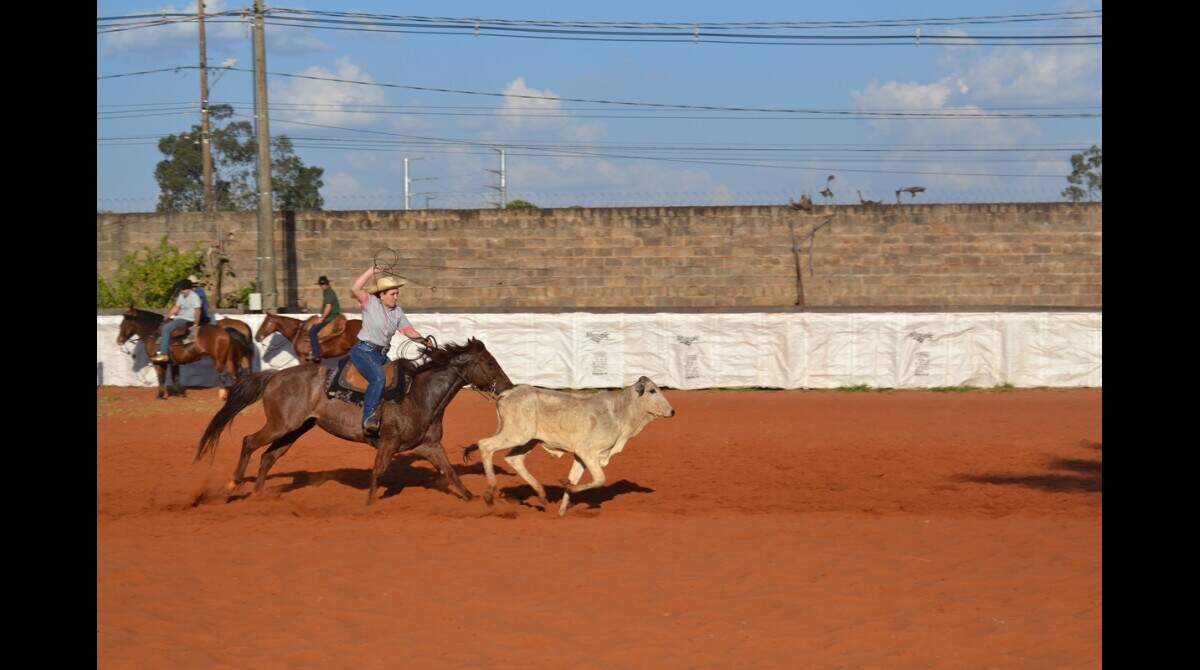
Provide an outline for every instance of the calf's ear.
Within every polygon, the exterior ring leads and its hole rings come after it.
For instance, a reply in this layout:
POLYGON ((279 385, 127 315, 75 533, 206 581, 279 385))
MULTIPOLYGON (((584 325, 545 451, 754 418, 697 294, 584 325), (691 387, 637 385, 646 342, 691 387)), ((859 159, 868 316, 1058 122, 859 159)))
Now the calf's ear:
POLYGON ((643 395, 645 391, 645 384, 647 380, 644 376, 635 384, 635 390, 639 396, 643 395))

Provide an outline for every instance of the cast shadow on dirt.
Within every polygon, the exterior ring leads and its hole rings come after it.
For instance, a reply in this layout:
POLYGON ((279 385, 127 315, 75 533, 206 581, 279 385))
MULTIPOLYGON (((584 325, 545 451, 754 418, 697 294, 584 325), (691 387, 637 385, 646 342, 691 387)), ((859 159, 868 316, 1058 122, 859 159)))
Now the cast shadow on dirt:
MULTIPOLYGON (((457 496, 437 469, 422 458, 409 454, 398 454, 378 482, 378 500, 397 494, 407 487, 418 487, 431 489, 457 496)), ((279 495, 310 486, 318 486, 328 481, 334 481, 366 492, 370 487, 371 467, 365 468, 340 468, 315 472, 303 471, 280 472, 268 475, 268 487, 276 479, 291 479, 282 486, 270 489, 273 494, 279 495)), ((473 469, 467 466, 451 465, 460 477, 473 469)), ((228 497, 228 503, 249 497, 249 492, 228 497)), ((252 489, 255 481, 255 476, 246 476, 246 486, 252 489)), ((497 468, 498 474, 508 474, 501 468, 497 468)))
MULTIPOLYGON (((634 482, 622 479, 599 488, 573 494, 571 500, 572 505, 585 505, 590 509, 596 508, 620 495, 631 493, 654 493, 654 489, 642 486, 634 482)), ((526 484, 516 486, 502 487, 498 490, 502 497, 528 507, 541 508, 532 487, 526 484)), ((564 491, 564 487, 543 484, 552 506, 556 506, 561 499, 564 491)))
MULTIPOLYGON (((1055 458, 1046 463, 1047 469, 1061 472, 1020 474, 1012 473, 986 473, 975 475, 956 475, 951 478, 956 481, 963 482, 1024 486, 1051 492, 1076 493, 1102 493, 1102 461, 1082 459, 1055 458)), ((1084 442, 1079 446, 1101 450, 1101 443, 1084 442)))
MULTIPOLYGON (((629 493, 654 493, 654 489, 644 487, 628 480, 619 480, 598 488, 572 495, 572 504, 585 504, 589 509, 598 507, 619 495, 629 493)), ((499 487, 498 492, 499 496, 522 505, 541 509, 541 504, 537 499, 532 487, 527 484, 515 485, 517 486, 499 487)), ((548 499, 554 504, 561 500, 564 490, 562 486, 550 484, 544 481, 542 483, 548 499)), ((466 466, 455 466, 456 471, 461 474, 473 474, 484 475, 482 463, 474 463, 466 466)), ((498 465, 494 465, 496 475, 508 475, 516 477, 516 473, 508 473, 498 465)))
MULTIPOLYGON (((414 455, 400 454, 395 457, 393 462, 378 482, 379 500, 395 495, 408 487, 422 487, 457 496, 437 469, 423 459, 414 455)), ((275 496, 311 486, 318 486, 330 480, 363 491, 369 490, 371 468, 338 468, 319 472, 297 471, 268 474, 268 487, 273 480, 291 479, 281 486, 269 488, 275 496)), ((572 504, 585 505, 590 509, 596 508, 620 495, 631 493, 654 493, 654 489, 623 479, 596 489, 572 495, 572 504)), ((532 487, 526 484, 516 486, 502 487, 498 490, 500 497, 529 507, 540 508, 532 487)), ((460 477, 467 474, 482 474, 482 465, 451 465, 460 477)), ((564 490, 562 486, 544 485, 549 499, 555 504, 561 499, 564 490)), ((227 503, 248 498, 251 494, 246 492, 228 496, 227 503)), ((494 469, 497 476, 517 476, 497 464, 494 469)), ((255 476, 246 476, 246 486, 252 490, 255 476)), ((471 491, 476 496, 481 491, 471 491)))

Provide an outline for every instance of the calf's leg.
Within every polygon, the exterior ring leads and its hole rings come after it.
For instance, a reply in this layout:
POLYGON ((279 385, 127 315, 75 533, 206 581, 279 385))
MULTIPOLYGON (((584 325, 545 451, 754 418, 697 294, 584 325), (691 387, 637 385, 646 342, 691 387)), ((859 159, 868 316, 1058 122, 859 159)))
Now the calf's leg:
POLYGON ((504 459, 518 474, 523 479, 533 488, 538 498, 543 505, 548 504, 547 496, 543 487, 524 466, 524 459, 534 447, 535 441, 532 441, 512 449, 504 459))
MULTIPOLYGON (((564 486, 567 487, 577 484, 581 478, 585 468, 582 461, 577 455, 566 480, 564 480, 564 486)), ((558 512, 559 517, 565 515, 569 504, 570 496, 570 491, 565 488, 558 512)))

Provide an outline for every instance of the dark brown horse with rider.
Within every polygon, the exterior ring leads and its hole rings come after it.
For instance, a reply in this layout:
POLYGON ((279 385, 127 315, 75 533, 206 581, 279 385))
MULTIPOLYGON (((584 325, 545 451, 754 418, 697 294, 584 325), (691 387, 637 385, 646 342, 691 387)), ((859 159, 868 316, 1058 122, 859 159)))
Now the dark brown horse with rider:
POLYGON ((405 395, 397 401, 384 401, 380 406, 380 437, 369 439, 364 435, 361 407, 326 395, 327 383, 335 372, 322 366, 306 363, 278 371, 268 370, 245 377, 234 386, 227 401, 211 421, 200 440, 196 452, 197 462, 206 454, 213 458, 220 434, 239 412, 262 398, 267 423, 260 430, 243 438, 241 456, 227 491, 233 492, 242 483, 251 454, 262 446, 271 445, 261 457, 254 491, 261 491, 273 464, 305 433, 316 425, 341 439, 370 444, 378 450, 371 476, 367 504, 374 500, 378 479, 387 469, 396 453, 409 450, 434 464, 466 500, 472 497, 450 464, 441 443, 443 414, 449 403, 463 386, 472 385, 483 392, 500 393, 512 387, 512 382, 481 341, 472 338, 464 345, 449 344, 422 349, 428 360, 418 366, 402 358, 386 364, 412 376, 405 395))
MULTIPOLYGON (((176 329, 169 350, 169 363, 154 363, 159 384, 158 399, 164 399, 169 395, 166 383, 166 370, 169 364, 171 368, 173 386, 169 394, 181 395, 185 393, 180 384, 179 365, 194 362, 206 356, 213 358, 218 375, 222 380, 221 399, 227 397, 225 388, 251 369, 252 346, 250 327, 243 322, 233 319, 225 318, 209 324, 201 325, 193 341, 182 344, 190 330, 176 329)), ((164 318, 160 313, 131 308, 124 312, 117 341, 119 347, 135 335, 142 340, 148 357, 152 359, 157 351, 156 344, 164 318)))

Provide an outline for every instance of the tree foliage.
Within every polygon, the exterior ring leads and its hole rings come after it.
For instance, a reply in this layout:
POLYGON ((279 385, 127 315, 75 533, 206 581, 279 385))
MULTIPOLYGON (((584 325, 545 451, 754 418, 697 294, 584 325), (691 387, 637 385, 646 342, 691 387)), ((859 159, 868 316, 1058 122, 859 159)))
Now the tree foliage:
POLYGON ((1062 195, 1071 201, 1090 200, 1102 199, 1102 155, 1101 146, 1093 145, 1085 153, 1071 155, 1072 173, 1066 177, 1070 185, 1062 191, 1062 195))
POLYGON ((176 282, 199 270, 202 255, 200 251, 182 251, 168 243, 164 235, 157 246, 145 247, 142 251, 128 254, 120 261, 114 280, 110 283, 97 273, 97 307, 101 308, 130 306, 153 309, 169 306, 176 282))
POLYGON ((505 209, 519 210, 520 209, 540 209, 536 205, 528 201, 519 199, 511 200, 505 205, 505 209))
MULTIPOLYGON (((223 125, 219 122, 231 118, 234 109, 228 105, 213 105, 209 111, 216 206, 217 210, 252 211, 257 207, 256 178, 257 145, 252 124, 248 121, 231 121, 223 125)), ((158 212, 203 211, 203 174, 200 125, 193 125, 190 132, 162 137, 157 146, 166 158, 156 165, 155 176, 159 189, 158 212)), ((277 209, 321 209, 324 203, 319 191, 322 186, 323 168, 305 165, 295 153, 292 142, 284 135, 272 140, 272 176, 273 206, 277 209)))

